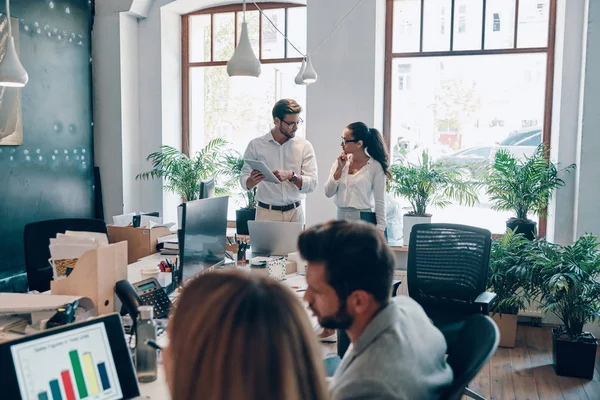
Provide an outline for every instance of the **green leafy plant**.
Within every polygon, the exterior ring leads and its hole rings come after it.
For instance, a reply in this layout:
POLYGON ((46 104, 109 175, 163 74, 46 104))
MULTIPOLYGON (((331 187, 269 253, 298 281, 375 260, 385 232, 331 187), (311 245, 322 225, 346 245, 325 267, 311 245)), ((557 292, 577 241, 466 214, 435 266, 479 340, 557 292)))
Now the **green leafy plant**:
MULTIPOLYGON (((150 154, 146 159, 152 163, 152 170, 137 175, 136 179, 144 180, 158 178, 164 178, 164 189, 177 194, 181 196, 184 202, 195 200, 199 198, 201 181, 213 177, 218 177, 225 173, 222 154, 223 148, 228 142, 220 137, 212 140, 192 158, 171 146, 162 146, 161 150, 150 154)), ((228 193, 227 188, 217 187, 215 192, 220 195, 228 193)))
POLYGON ((506 150, 501 150, 496 153, 493 162, 489 168, 489 173, 485 179, 486 191, 494 205, 492 209, 504 211, 513 211, 517 220, 527 221, 529 212, 544 217, 548 204, 555 189, 565 184, 559 175, 574 168, 575 164, 570 165, 560 171, 554 162, 548 160, 548 151, 542 143, 532 156, 521 159, 506 150))
MULTIPOLYGON (((231 177, 230 186, 239 187, 239 183, 242 172, 244 161, 243 156, 236 151, 233 150, 225 155, 225 163, 227 170, 227 174, 231 177)), ((243 195, 246 201, 246 209, 256 209, 256 193, 257 185, 255 187, 249 190, 243 191, 243 195)))
POLYGON ((466 171, 461 168, 453 167, 431 161, 427 152, 423 152, 422 157, 418 164, 404 163, 395 164, 391 166, 391 179, 389 183, 389 190, 395 195, 405 197, 410 203, 412 208, 408 215, 415 216, 429 216, 426 211, 428 206, 444 207, 450 204, 452 200, 456 201, 461 204, 472 206, 478 202, 477 189, 477 183, 468 179, 466 171))
POLYGON ((531 254, 534 271, 534 277, 533 281, 537 288, 540 299, 542 311, 553 314, 561 320, 564 333, 574 340, 582 337, 584 324, 595 321, 600 315, 600 284, 597 280, 600 276, 600 252, 598 248, 599 244, 596 236, 589 234, 584 234, 573 244, 569 246, 563 246, 542 241, 535 243, 536 248, 531 254))
POLYGON ((497 301, 492 310, 493 313, 517 315, 519 311, 526 309, 526 305, 531 302, 531 294, 533 290, 532 281, 532 271, 531 264, 528 258, 532 245, 530 241, 521 234, 515 234, 514 230, 509 229, 502 239, 494 240, 491 247, 488 280, 488 288, 498 296, 497 301))

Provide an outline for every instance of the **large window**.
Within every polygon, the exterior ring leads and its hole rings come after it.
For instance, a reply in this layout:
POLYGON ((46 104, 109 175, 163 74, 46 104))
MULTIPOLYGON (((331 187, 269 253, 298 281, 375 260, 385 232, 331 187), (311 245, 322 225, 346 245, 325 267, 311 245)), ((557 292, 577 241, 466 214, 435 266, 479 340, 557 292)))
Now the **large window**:
MULTIPOLYGON (((257 3, 266 15, 262 16, 255 6, 248 4, 246 15, 250 40, 254 50, 262 65, 261 78, 229 77, 226 71, 226 63, 232 55, 240 35, 243 17, 241 4, 224 6, 199 11, 182 17, 183 89, 183 152, 193 155, 210 140, 217 137, 224 138, 230 143, 229 148, 243 153, 250 140, 267 133, 272 125, 271 111, 275 102, 282 98, 293 98, 304 106, 306 98, 305 86, 295 85, 294 80, 301 65, 302 57, 283 37, 275 28, 274 23, 302 53, 306 51, 306 7, 283 3, 257 3)), ((233 195, 230 202, 229 219, 235 219, 235 210, 243 204, 243 198, 233 195)), ((301 137, 305 133, 299 129, 298 133, 301 137)))
MULTIPOLYGON (((482 165, 489 163, 498 149, 506 149, 520 156, 530 155, 541 141, 549 143, 554 31, 556 0, 388 0, 386 58, 385 135, 395 162, 417 162, 425 149, 432 159, 467 167, 474 172, 482 165)), ((502 233, 512 212, 496 212, 482 189, 479 204, 472 208, 453 204, 442 209, 428 209, 435 222, 452 222, 484 227, 495 233, 502 233)), ((545 221, 540 221, 540 234, 545 232, 545 221)))

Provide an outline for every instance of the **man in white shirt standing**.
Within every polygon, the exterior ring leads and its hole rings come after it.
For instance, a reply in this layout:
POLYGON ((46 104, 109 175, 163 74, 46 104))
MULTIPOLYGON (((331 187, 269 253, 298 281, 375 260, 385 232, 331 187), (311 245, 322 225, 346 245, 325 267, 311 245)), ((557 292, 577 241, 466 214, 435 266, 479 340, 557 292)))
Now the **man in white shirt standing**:
POLYGON ((259 170, 253 170, 246 162, 243 167, 240 183, 243 188, 249 190, 258 185, 256 196, 257 204, 256 221, 303 222, 305 220, 301 201, 306 198, 306 194, 314 191, 317 184, 317 165, 313 147, 307 140, 296 136, 296 131, 303 121, 300 117, 302 107, 293 99, 281 99, 274 105, 272 113, 274 121, 274 126, 269 133, 251 141, 244 154, 244 160, 256 160, 264 162, 281 183, 263 182, 264 176, 259 170))

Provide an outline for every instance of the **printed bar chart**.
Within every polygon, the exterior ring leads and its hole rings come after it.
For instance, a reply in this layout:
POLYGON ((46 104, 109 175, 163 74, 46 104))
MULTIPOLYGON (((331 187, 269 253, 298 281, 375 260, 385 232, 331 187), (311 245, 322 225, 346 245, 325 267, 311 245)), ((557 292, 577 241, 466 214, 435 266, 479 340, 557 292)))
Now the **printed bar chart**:
POLYGON ((110 382, 108 376, 105 364, 106 363, 102 362, 98 364, 98 369, 102 384, 103 390, 109 390, 111 386, 110 387, 110 382))
POLYGON ((66 370, 61 372, 61 377, 67 400, 76 400, 75 395, 69 370, 66 370))
MULTIPOLYGON (((45 338, 16 345, 11 348, 22 400, 119 400, 123 398, 116 367, 104 325, 100 323, 55 335, 50 338, 45 338)), ((0 387, 0 399, 3 399, 0 387)))
POLYGON ((62 396, 58 380, 56 379, 51 381, 50 382, 50 387, 52 395, 53 400, 62 400, 62 396))
POLYGON ((96 373, 93 362, 91 353, 87 352, 82 355, 83 366, 85 373, 86 379, 88 383, 89 395, 95 395, 100 392, 99 386, 98 385, 98 381, 96 373))
POLYGON ((77 388, 80 399, 85 399, 88 395, 83 373, 77 350, 71 350, 69 354, 75 378, 77 388))

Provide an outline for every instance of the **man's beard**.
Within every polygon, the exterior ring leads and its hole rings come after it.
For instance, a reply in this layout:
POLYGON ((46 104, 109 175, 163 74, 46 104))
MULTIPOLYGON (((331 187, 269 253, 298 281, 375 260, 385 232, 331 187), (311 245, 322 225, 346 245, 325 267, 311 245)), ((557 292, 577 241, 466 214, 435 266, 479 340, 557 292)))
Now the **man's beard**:
POLYGON ((319 321, 319 323, 323 328, 330 329, 338 329, 345 330, 352 326, 354 319, 347 311, 346 306, 346 301, 340 301, 340 306, 335 314, 331 316, 322 317, 319 321))
POLYGON ((295 131, 290 132, 292 133, 284 132, 280 127, 279 129, 280 133, 289 139, 291 139, 295 137, 295 131))

